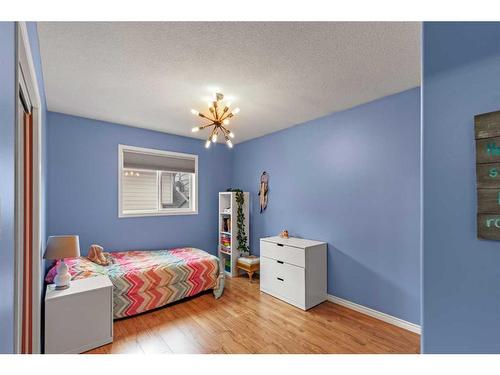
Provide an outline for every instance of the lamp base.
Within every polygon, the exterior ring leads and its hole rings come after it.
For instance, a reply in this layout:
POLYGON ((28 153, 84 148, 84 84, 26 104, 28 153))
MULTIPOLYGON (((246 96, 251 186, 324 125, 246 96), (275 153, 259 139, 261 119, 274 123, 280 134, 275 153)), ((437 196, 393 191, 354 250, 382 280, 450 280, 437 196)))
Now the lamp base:
POLYGON ((64 290, 69 288, 69 283, 68 285, 64 285, 58 286, 56 285, 54 289, 57 290, 64 290))
POLYGON ((55 289, 58 290, 63 290, 69 288, 71 279, 71 276, 69 272, 68 273, 68 268, 64 261, 64 259, 62 259, 59 263, 56 270, 56 276, 54 277, 55 289))

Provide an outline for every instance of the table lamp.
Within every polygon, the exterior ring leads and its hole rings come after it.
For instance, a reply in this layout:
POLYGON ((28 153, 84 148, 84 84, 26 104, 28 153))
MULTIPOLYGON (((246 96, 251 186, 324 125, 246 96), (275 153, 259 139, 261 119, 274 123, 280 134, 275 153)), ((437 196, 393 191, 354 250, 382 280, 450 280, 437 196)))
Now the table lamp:
POLYGON ((48 240, 46 250, 43 259, 60 260, 56 270, 56 275, 54 279, 55 287, 56 290, 61 290, 69 288, 71 277, 70 273, 68 272, 68 268, 64 261, 65 258, 76 257, 80 257, 79 236, 77 235, 66 235, 62 236, 50 236, 48 240))

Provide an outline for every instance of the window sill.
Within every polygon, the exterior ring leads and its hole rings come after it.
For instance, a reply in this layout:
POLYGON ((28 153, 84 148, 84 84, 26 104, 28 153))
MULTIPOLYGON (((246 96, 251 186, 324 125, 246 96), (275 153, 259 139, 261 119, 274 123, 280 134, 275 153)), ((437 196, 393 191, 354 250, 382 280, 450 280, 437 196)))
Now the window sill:
POLYGON ((121 218, 145 217, 167 216, 171 216, 192 215, 197 215, 199 211, 195 210, 197 211, 184 211, 162 212, 158 212, 150 213, 152 212, 124 213, 119 213, 118 217, 121 218))

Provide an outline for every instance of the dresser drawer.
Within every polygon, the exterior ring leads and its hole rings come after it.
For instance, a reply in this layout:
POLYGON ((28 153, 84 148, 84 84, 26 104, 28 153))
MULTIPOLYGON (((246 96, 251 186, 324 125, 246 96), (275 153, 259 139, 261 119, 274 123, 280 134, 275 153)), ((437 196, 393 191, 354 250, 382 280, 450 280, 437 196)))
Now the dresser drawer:
POLYGON ((261 256, 261 268, 260 272, 261 284, 261 290, 284 300, 299 307, 304 308, 305 302, 305 269, 294 265, 261 256))
POLYGON ((260 240, 260 252, 261 256, 281 261, 304 268, 305 266, 305 253, 304 249, 293 247, 278 243, 273 243, 260 240))

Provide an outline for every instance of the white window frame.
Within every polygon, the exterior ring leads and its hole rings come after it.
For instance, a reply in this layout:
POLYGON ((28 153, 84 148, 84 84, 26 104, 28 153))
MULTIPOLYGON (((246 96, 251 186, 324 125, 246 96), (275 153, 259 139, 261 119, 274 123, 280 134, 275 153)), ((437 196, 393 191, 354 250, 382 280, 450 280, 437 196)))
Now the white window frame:
POLYGON ((183 153, 147 148, 118 144, 118 218, 143 217, 160 216, 183 215, 194 215, 198 214, 198 155, 193 154, 183 153), (165 209, 161 208, 161 178, 159 178, 159 187, 158 202, 159 206, 157 211, 153 212, 148 210, 138 211, 131 213, 123 213, 122 206, 122 178, 124 170, 123 165, 123 154, 125 151, 129 151, 181 158, 191 159, 195 161, 195 171, 193 175, 192 188, 192 195, 190 196, 191 204, 191 208, 165 209))
MULTIPOLYGON (((172 174, 177 172, 161 171, 159 171, 160 174, 158 179, 159 187, 159 192, 160 196, 159 201, 159 210, 162 210, 162 196, 163 192, 162 187, 162 173, 167 173, 172 174)), ((173 178, 171 175, 171 193, 172 201, 173 203, 174 187, 173 178)))

